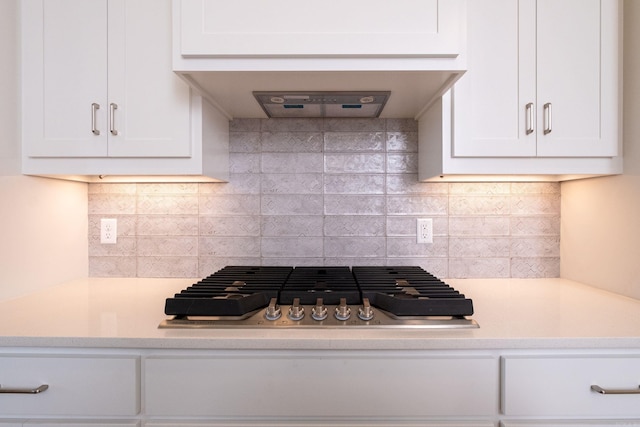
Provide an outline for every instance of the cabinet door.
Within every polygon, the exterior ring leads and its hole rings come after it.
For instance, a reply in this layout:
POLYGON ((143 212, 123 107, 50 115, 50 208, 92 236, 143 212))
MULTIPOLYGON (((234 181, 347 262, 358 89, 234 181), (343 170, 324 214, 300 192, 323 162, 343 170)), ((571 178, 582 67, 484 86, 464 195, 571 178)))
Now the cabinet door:
POLYGON ((183 56, 237 57, 248 56, 430 56, 455 57, 460 53, 460 29, 464 24, 464 3, 457 0, 393 0, 310 0, 302 2, 295 0, 272 0, 267 2, 259 0, 179 0, 180 26, 175 33, 181 42, 180 51, 183 56))
POLYGON ((74 156, 103 156, 107 154, 106 110, 107 106, 107 0, 25 0, 22 4, 23 27, 22 31, 23 47, 23 137, 26 155, 31 156, 63 157, 74 156), (92 113, 92 104, 100 109, 92 113), (92 114, 96 122, 92 127, 92 114))
POLYGON ((507 157, 536 155, 536 133, 527 133, 527 104, 535 105, 535 3, 530 1, 496 0, 475 0, 468 3, 468 70, 453 88, 454 140, 452 154, 456 157, 507 157))
POLYGON ((615 42, 609 42, 607 37, 616 32, 617 0, 537 0, 538 29, 537 34, 537 77, 538 156, 617 156, 618 129, 617 81, 616 57, 610 58, 612 53, 617 55, 618 49, 615 42))
POLYGON ((108 69, 109 107, 111 114, 109 126, 109 157, 189 157, 191 153, 190 126, 190 95, 188 86, 172 71, 171 56, 171 0, 109 0, 109 40, 108 69))

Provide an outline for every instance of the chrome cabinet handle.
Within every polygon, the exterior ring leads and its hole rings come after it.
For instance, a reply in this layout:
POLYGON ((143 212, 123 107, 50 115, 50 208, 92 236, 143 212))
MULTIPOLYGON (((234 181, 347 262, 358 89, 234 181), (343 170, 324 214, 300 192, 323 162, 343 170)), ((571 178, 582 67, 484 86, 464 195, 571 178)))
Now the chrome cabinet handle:
POLYGON ((548 134, 552 132, 552 104, 550 103, 545 103, 543 107, 544 111, 544 135, 548 134))
POLYGON ((0 385, 0 393, 11 394, 37 394, 43 392, 48 389, 49 386, 47 384, 43 384, 38 387, 30 389, 28 388, 2 388, 0 385))
POLYGON ((606 389, 601 387, 597 385, 591 385, 591 390, 598 393, 603 394, 640 394, 640 385, 638 388, 632 389, 606 389))
POLYGON ((112 103, 110 105, 110 133, 113 135, 118 135, 118 131, 115 128, 115 110, 119 109, 118 108, 118 104, 112 103))
POLYGON ((533 110, 534 104, 532 103, 527 103, 525 108, 526 118, 526 134, 528 135, 534 132, 534 126, 533 128, 534 118, 534 108, 533 110))
POLYGON ((100 107, 100 105, 96 103, 92 103, 91 106, 92 112, 91 121, 92 133, 95 135, 100 135, 100 131, 97 128, 96 119, 97 111, 100 107))

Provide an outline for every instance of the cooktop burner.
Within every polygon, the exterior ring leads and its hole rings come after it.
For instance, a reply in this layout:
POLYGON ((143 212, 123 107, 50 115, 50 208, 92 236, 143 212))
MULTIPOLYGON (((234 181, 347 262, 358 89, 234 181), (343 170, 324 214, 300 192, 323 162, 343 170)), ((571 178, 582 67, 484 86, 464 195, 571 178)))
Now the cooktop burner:
POLYGON ((473 301, 420 267, 313 267, 227 266, 170 298, 166 299, 165 314, 175 316, 161 323, 161 328, 270 327, 389 327, 437 328, 461 328, 478 327, 476 322, 465 317, 473 314, 473 301))

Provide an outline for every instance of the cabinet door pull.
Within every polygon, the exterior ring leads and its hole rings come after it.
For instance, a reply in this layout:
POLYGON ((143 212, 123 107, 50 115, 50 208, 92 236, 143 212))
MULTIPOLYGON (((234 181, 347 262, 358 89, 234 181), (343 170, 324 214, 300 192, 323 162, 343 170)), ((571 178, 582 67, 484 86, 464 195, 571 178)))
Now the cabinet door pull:
POLYGON ((545 103, 543 107, 544 109, 544 135, 548 134, 552 132, 552 104, 550 103, 545 103))
POLYGON ((119 109, 118 108, 118 104, 112 103, 110 105, 110 133, 113 135, 118 135, 118 131, 115 128, 115 110, 119 109))
POLYGON ((96 119, 97 111, 100 107, 100 105, 96 103, 92 103, 91 106, 92 111, 91 120, 92 133, 95 135, 100 135, 100 131, 97 128, 96 119))
POLYGON ((2 388, 0 385, 0 393, 11 394, 37 394, 43 392, 48 389, 49 386, 47 384, 43 384, 38 387, 34 388, 2 388))
POLYGON ((534 126, 533 128, 534 118, 534 110, 533 108, 534 104, 532 103, 527 103, 525 107, 526 123, 526 134, 528 135, 534 132, 534 126))
POLYGON ((603 394, 640 394, 640 385, 638 388, 632 389, 606 389, 601 387, 597 385, 591 385, 591 390, 598 393, 603 394))

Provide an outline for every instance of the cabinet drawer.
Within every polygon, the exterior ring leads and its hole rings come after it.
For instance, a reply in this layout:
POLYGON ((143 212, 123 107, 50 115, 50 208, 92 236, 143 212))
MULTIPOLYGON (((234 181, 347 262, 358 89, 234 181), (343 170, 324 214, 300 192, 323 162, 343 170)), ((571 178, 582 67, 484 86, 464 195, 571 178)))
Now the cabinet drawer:
POLYGON ((4 416, 56 415, 81 416, 130 416, 138 414, 140 406, 139 401, 139 357, 118 357, 108 358, 98 357, 57 355, 53 356, 13 356, 0 356, 0 384, 3 389, 32 389, 44 384, 48 385, 48 389, 36 394, 24 394, 0 393, 0 413, 4 416))
POLYGON ((640 394, 601 394, 591 390, 592 384, 607 389, 638 390, 640 386, 640 356, 592 357, 568 357, 506 357, 502 359, 503 378, 502 405, 503 413, 507 415, 552 416, 569 416, 624 417, 635 418, 640 417, 640 394))
POLYGON ((380 356, 357 354, 327 354, 276 355, 253 352, 252 356, 170 357, 152 357, 145 360, 145 412, 151 416, 284 417, 416 417, 444 415, 471 416, 487 416, 496 412, 498 399, 498 363, 493 357, 454 357, 380 356))

